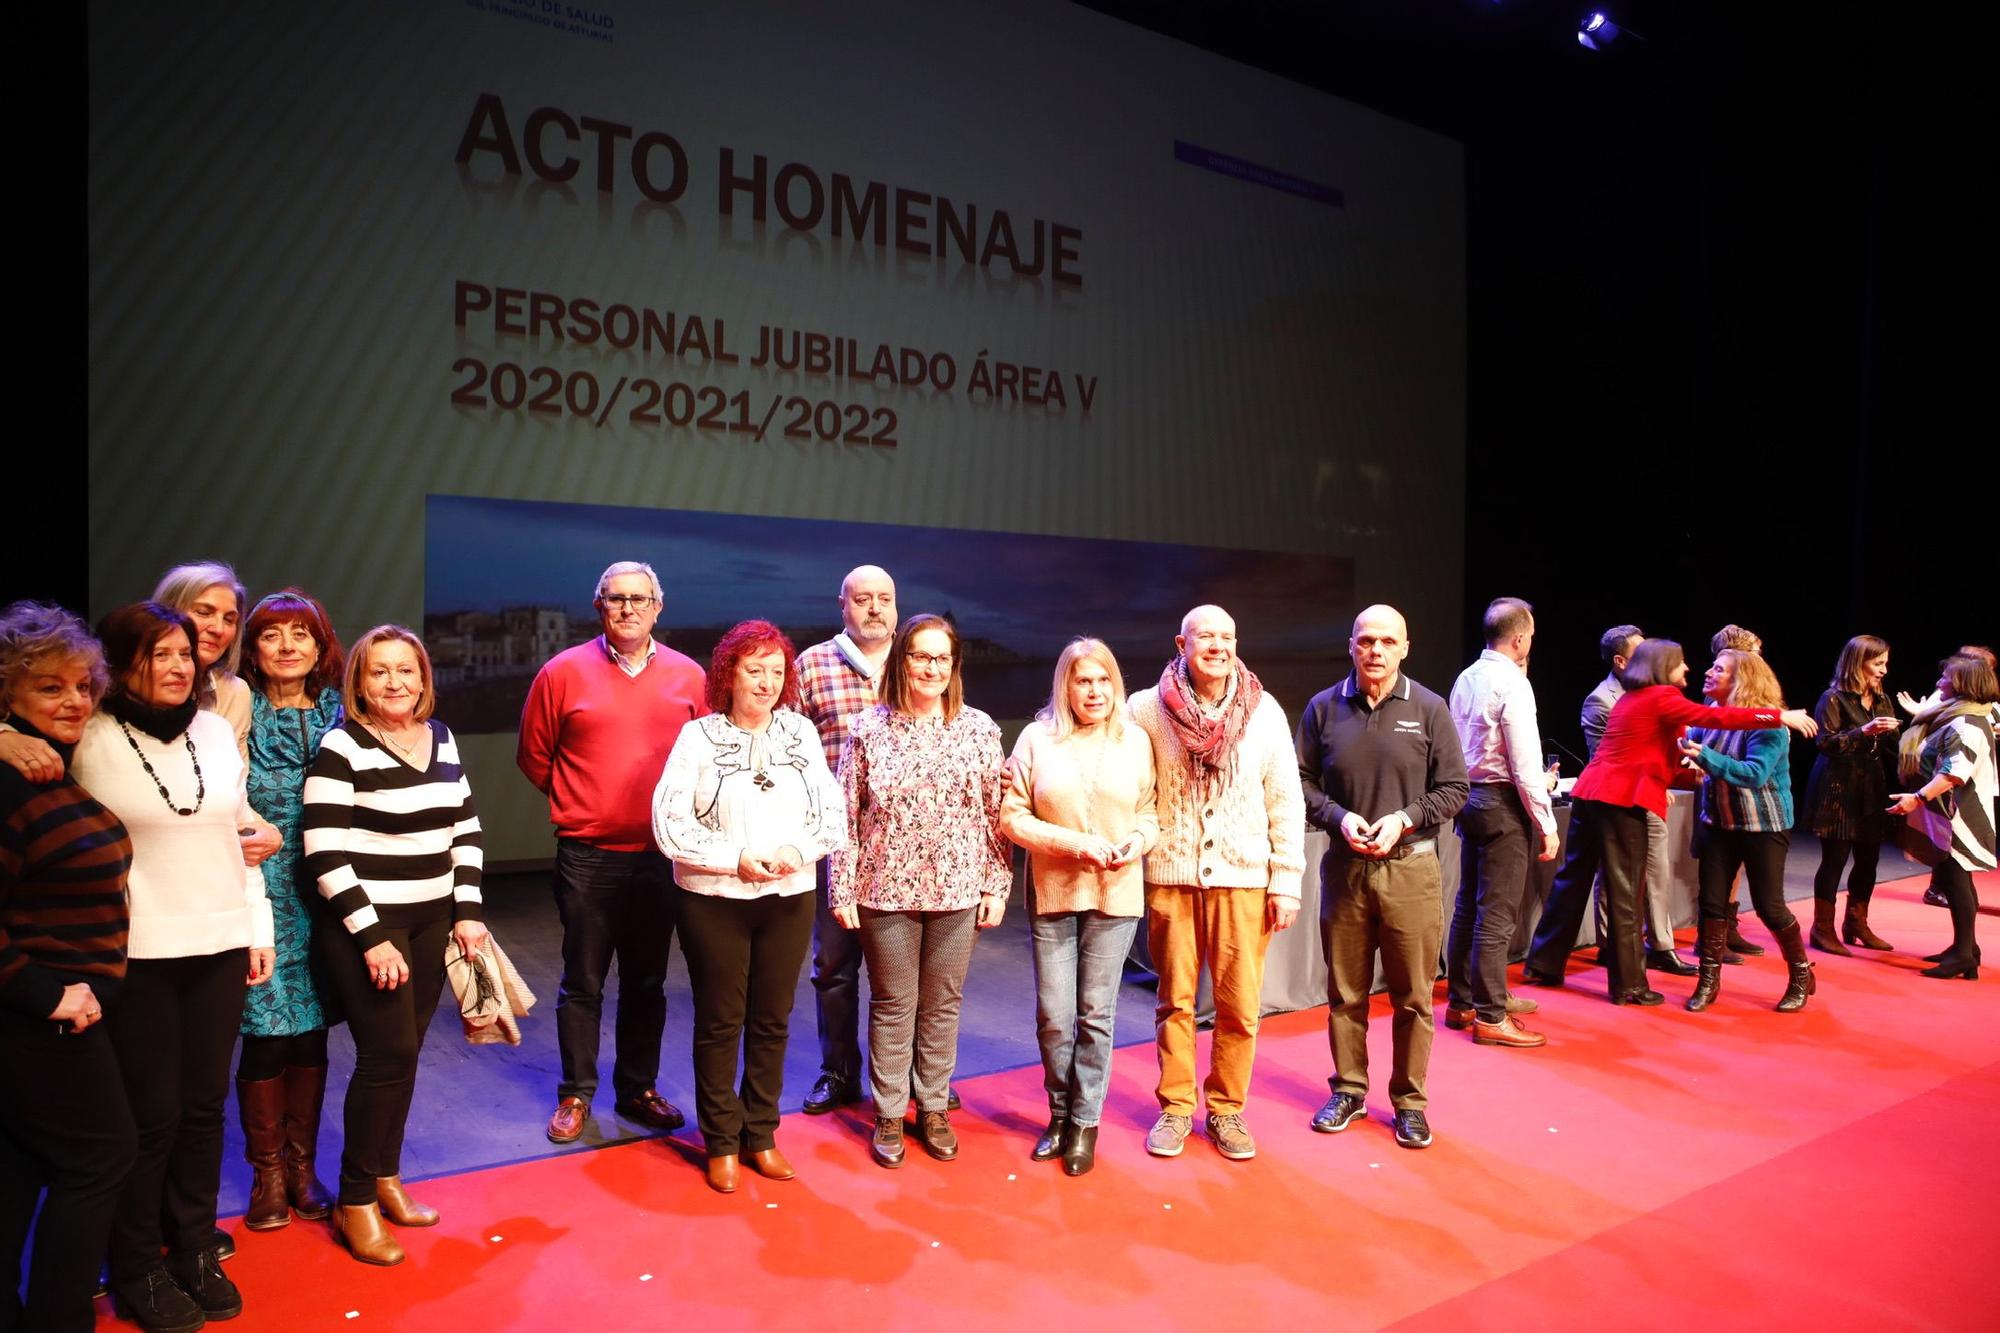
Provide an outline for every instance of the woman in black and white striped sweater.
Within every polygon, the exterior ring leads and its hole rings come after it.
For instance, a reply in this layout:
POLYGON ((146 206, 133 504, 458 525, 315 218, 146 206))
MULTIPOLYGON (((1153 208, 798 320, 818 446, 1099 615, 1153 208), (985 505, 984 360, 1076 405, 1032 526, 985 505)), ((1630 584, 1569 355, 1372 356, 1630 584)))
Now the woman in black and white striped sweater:
POLYGON ((405 1256, 383 1219, 405 1226, 435 1225, 438 1213, 411 1200, 400 1181, 400 1154, 423 1039, 443 987, 448 939, 470 955, 486 940, 481 917, 481 830, 451 731, 432 717, 436 696, 429 657, 415 633, 387 624, 368 631, 354 646, 344 681, 345 724, 327 734, 309 770, 304 792, 303 845, 306 864, 330 910, 320 932, 327 973, 345 1009, 356 1049, 356 1066, 346 1094, 337 1230, 356 1259, 377 1264, 398 1264, 405 1256))

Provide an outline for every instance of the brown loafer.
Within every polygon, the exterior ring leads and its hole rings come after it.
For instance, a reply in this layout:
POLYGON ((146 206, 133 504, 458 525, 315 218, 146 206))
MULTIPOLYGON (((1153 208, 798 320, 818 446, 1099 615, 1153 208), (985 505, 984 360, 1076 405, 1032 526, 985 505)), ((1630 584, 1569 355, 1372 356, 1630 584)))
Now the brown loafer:
POLYGON ((614 1108, 619 1115, 656 1129, 670 1132, 682 1128, 685 1123, 685 1115, 654 1089, 649 1089, 632 1097, 617 1102, 614 1108))
POLYGON ((546 1130, 546 1136, 550 1142, 558 1144, 574 1143, 581 1135, 590 1113, 590 1103, 574 1096, 562 1098, 551 1117, 546 1130))
POLYGON ((1478 1044, 1517 1048, 1531 1048, 1546 1045, 1547 1035, 1534 1032, 1524 1027, 1511 1015, 1505 1015, 1499 1023, 1475 1022, 1473 1026, 1473 1040, 1478 1044))
POLYGON ((707 1186, 717 1192, 726 1194, 736 1192, 739 1186, 739 1158, 735 1153, 711 1157, 706 1160, 705 1175, 707 1186))
POLYGON ((748 1156, 750 1167, 765 1178, 781 1181, 794 1179, 796 1172, 782 1152, 775 1145, 770 1148, 752 1152, 748 1156))
POLYGON ((353 1257, 362 1262, 382 1266, 394 1266, 404 1261, 406 1254, 386 1225, 382 1214, 376 1204, 352 1206, 343 1204, 334 1209, 335 1228, 341 1240, 353 1257))
POLYGON ((378 1178, 376 1183, 378 1204, 384 1217, 400 1226, 415 1227, 427 1227, 437 1225, 441 1215, 434 1209, 417 1202, 407 1193, 399 1176, 378 1178))
POLYGON ((1462 1009, 1447 1007, 1445 1025, 1449 1030, 1462 1031, 1471 1028, 1476 1020, 1476 1010, 1469 1008, 1462 1009))

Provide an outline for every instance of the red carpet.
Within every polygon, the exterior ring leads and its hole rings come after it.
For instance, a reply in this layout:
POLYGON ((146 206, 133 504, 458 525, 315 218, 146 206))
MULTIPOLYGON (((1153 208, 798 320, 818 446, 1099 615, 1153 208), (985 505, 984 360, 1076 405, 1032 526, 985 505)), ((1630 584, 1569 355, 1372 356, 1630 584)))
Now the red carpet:
POLYGON ((1377 1016, 1374 1116, 1336 1137, 1308 1131, 1329 1071, 1322 1010, 1267 1022, 1248 1119, 1261 1144, 1255 1162, 1224 1162, 1198 1134, 1179 1160, 1148 1159, 1140 1141, 1153 1116, 1150 1048, 1121 1050, 1096 1173, 1074 1181, 1025 1157, 1043 1109, 1037 1069, 964 1081, 961 1159, 881 1171, 866 1158, 863 1115, 788 1119, 782 1137, 802 1176, 782 1185, 751 1177, 735 1197, 708 1192, 686 1143, 646 1142, 425 1182, 416 1193, 445 1214, 439 1229, 400 1232, 411 1260, 386 1271, 353 1263, 318 1224, 249 1236, 228 1266, 249 1306, 232 1328, 825 1328, 831 1323, 928 1330, 1012 1327, 1509 1329, 1602 1319, 1627 1328, 1991 1329, 2000 1305, 2000 1272, 1985 1239, 2000 1180, 2000 972, 1970 984, 1919 979, 1915 958, 1948 942, 1946 914, 1917 904, 1921 880, 1881 889, 1873 921, 1904 953, 1819 961, 1820 993, 1799 1017, 1770 1012, 1784 982, 1775 956, 1727 970, 1718 1007, 1700 1016, 1680 1010, 1689 982, 1655 976, 1669 1006, 1644 1012, 1604 1004, 1602 972, 1579 970, 1530 1022, 1552 1036, 1541 1052, 1482 1049, 1440 1026, 1430 1081, 1435 1148, 1399 1151, 1385 1125, 1389 1024, 1377 1016))

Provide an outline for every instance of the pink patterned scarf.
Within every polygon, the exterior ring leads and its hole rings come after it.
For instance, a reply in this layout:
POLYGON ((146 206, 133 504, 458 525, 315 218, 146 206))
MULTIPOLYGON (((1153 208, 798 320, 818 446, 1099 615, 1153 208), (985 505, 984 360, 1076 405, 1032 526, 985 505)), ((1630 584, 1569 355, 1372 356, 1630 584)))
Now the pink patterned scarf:
POLYGON ((1157 690, 1166 715, 1188 756, 1191 781, 1199 798, 1205 800, 1225 786, 1233 772, 1237 747, 1264 692, 1256 675, 1239 662, 1236 667, 1237 682, 1219 717, 1209 717, 1202 711, 1191 683, 1185 658, 1179 655, 1164 667, 1157 690))

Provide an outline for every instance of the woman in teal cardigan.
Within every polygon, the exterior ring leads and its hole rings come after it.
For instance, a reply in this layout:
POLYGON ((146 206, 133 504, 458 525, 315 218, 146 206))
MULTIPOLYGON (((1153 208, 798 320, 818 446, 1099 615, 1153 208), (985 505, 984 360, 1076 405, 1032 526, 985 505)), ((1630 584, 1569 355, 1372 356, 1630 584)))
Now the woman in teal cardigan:
MULTIPOLYGON (((1692 1012, 1707 1008, 1717 996, 1726 941, 1735 921, 1734 881, 1739 868, 1744 872, 1757 916, 1778 942, 1789 968, 1789 985, 1775 1008, 1781 1013, 1801 1010, 1817 985, 1799 924, 1784 899, 1784 871, 1793 817, 1789 767, 1789 734, 1783 730, 1725 731, 1691 727, 1681 748, 1687 762, 1702 773, 1698 860, 1700 916, 1700 965, 1696 988, 1685 1006, 1692 1012)), ((1704 677, 1704 694, 1712 703, 1741 708, 1782 708, 1781 686, 1760 654, 1724 649, 1704 677)))

